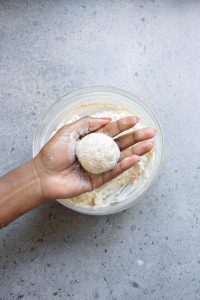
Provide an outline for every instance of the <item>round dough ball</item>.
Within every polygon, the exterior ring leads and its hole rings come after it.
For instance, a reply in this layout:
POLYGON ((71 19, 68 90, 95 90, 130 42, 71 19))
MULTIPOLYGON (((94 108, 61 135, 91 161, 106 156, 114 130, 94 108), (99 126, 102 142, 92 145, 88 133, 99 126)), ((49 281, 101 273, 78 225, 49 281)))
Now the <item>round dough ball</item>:
POLYGON ((117 145, 113 139, 107 135, 102 133, 91 133, 84 137, 77 143, 76 152, 79 161, 84 169, 89 172, 95 174, 99 174, 110 170, 116 166, 118 161, 120 157, 120 151, 117 145))

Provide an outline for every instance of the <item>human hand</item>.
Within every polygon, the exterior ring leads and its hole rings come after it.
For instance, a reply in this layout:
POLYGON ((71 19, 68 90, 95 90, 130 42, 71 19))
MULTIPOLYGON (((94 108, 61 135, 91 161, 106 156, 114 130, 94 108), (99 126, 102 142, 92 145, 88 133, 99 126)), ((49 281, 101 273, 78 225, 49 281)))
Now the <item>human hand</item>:
POLYGON ((132 116, 126 117, 111 123, 109 118, 99 118, 85 117, 68 125, 63 126, 50 140, 33 160, 34 165, 37 172, 41 187, 41 190, 44 200, 49 200, 59 198, 71 198, 92 190, 111 180, 137 163, 141 158, 141 156, 153 149, 154 143, 151 139, 155 136, 156 131, 151 128, 140 129, 130 133, 128 133, 115 139, 120 149, 121 153, 120 160, 115 168, 102 174, 96 175, 86 172, 81 166, 76 157, 76 142, 84 136, 92 132, 99 132, 107 134, 113 138, 124 131, 134 126, 138 121, 137 117, 132 116))

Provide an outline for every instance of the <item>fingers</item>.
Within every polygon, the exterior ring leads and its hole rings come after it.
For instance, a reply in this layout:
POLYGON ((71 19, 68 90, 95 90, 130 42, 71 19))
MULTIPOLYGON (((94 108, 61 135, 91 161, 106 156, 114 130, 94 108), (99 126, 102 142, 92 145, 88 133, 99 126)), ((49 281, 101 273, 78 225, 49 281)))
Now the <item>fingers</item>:
POLYGON ((86 116, 70 124, 63 126, 60 130, 61 134, 65 133, 66 132, 75 132, 77 135, 77 139, 86 135, 101 128, 102 127, 108 124, 111 120, 110 118, 95 118, 88 116, 86 116))
POLYGON ((133 166, 138 162, 139 162, 141 158, 137 155, 132 155, 128 157, 127 157, 119 162, 115 168, 110 171, 106 172, 101 175, 102 180, 102 184, 104 184, 109 181, 113 179, 119 175, 123 172, 127 170, 133 166))
POLYGON ((121 160, 129 156, 134 155, 142 156, 143 155, 150 151, 154 146, 154 142, 151 140, 147 140, 149 141, 144 141, 139 143, 132 147, 130 147, 126 149, 121 152, 120 160, 121 160))
POLYGON ((113 137, 121 133, 122 132, 131 128, 138 122, 138 118, 135 116, 127 116, 129 117, 125 117, 118 120, 110 123, 105 126, 97 131, 98 132, 106 134, 112 137, 113 137))
POLYGON ((110 171, 107 172, 102 174, 102 184, 103 184, 111 180, 119 175, 123 172, 135 165, 135 164, 141 160, 141 156, 145 154, 151 150, 154 146, 154 142, 151 140, 147 141, 145 141, 138 143, 138 144, 123 151, 121 153, 120 161, 115 168, 110 171))
POLYGON ((152 128, 143 128, 145 129, 140 129, 133 132, 128 133, 122 136, 121 136, 114 141, 118 144, 118 145, 120 149, 121 150, 125 149, 139 142, 150 139, 154 137, 156 133, 156 130, 152 128))

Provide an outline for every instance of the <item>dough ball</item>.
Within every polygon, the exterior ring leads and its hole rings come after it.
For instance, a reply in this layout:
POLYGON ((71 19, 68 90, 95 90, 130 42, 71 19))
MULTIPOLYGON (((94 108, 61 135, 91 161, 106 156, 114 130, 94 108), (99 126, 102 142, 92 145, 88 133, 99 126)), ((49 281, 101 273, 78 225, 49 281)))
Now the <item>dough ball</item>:
POLYGON ((89 172, 95 174, 99 174, 110 170, 116 166, 118 161, 120 157, 120 151, 117 145, 113 139, 107 135, 102 133, 91 133, 84 137, 77 143, 76 152, 79 161, 84 169, 89 172))

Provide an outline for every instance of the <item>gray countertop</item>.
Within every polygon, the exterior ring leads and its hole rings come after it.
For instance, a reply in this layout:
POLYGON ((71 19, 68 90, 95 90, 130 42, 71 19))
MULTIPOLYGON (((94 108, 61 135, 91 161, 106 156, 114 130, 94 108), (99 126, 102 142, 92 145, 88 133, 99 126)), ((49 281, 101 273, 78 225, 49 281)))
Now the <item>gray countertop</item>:
POLYGON ((139 1, 63 1, 13 1, 0 2, 0 171, 1 175, 31 158, 32 140, 38 122, 53 102, 69 92, 80 87, 96 85, 107 85, 123 88, 137 95, 146 101, 156 112, 162 124, 165 137, 165 161, 160 175, 156 183, 138 204, 124 212, 112 216, 96 217, 81 215, 66 209, 58 203, 50 203, 33 211, 22 217, 1 231, 0 254, 0 300, 19 299, 69 299, 78 300, 99 299, 103 300, 162 299, 200 299, 200 187, 199 183, 200 171, 200 124, 199 120, 200 108, 200 2, 195 0, 139 1))

